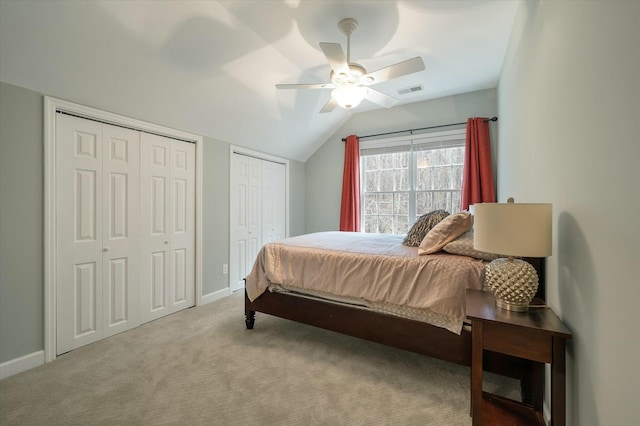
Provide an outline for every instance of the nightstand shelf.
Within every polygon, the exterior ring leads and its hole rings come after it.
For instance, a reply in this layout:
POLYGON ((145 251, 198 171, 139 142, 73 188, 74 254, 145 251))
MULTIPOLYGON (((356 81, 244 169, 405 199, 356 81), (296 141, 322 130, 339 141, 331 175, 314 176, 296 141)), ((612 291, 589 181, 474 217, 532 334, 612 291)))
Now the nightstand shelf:
POLYGON ((545 425, 542 413, 534 410, 532 406, 515 401, 510 399, 484 392, 483 391, 482 408, 482 425, 545 425))
POLYGON ((484 349, 533 361, 536 378, 542 380, 544 362, 551 365, 551 419, 554 426, 564 425, 566 421, 565 346, 566 340, 571 338, 571 334, 550 308, 533 308, 526 312, 506 311, 496 306, 492 293, 476 290, 466 290, 466 309, 467 317, 472 323, 472 376, 471 393, 473 426, 488 424, 521 424, 526 425, 537 424, 544 425, 541 397, 534 399, 532 406, 490 394, 482 391, 483 357, 484 349))

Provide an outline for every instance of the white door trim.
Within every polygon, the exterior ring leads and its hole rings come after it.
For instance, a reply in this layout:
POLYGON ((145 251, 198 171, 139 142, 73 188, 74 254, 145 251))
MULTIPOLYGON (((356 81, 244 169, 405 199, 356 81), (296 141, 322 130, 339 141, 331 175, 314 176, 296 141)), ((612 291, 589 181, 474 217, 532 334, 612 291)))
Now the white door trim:
POLYGON ((196 194, 195 273, 195 302, 197 306, 202 304, 202 241, 203 219, 202 209, 203 203, 202 181, 203 137, 193 134, 149 123, 51 97, 45 96, 44 101, 44 347, 45 363, 56 359, 56 287, 56 222, 55 208, 56 202, 56 122, 55 115, 57 111, 65 112, 90 119, 182 140, 194 142, 196 146, 196 194))

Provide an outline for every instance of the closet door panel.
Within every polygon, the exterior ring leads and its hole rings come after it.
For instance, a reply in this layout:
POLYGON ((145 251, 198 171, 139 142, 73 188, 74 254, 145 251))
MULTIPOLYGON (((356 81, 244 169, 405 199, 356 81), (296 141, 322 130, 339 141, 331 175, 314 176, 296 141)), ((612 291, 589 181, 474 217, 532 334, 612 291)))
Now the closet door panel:
POLYGON ((249 157, 242 155, 234 154, 231 156, 230 175, 230 252, 229 284, 231 292, 244 288, 244 280, 248 266, 247 258, 249 235, 248 205, 249 199, 249 157))
POLYGON ((195 145, 187 142, 178 141, 160 136, 141 133, 141 173, 140 178, 141 198, 141 289, 142 321, 146 322, 194 305, 195 301, 195 145))
MULTIPOLYGON (((125 258, 109 258, 105 270, 107 276, 105 281, 106 294, 104 298, 107 303, 105 310, 105 324, 111 333, 109 334, 115 334, 115 329, 121 327, 125 330, 133 327, 137 324, 132 324, 132 315, 131 308, 129 295, 131 284, 130 264, 129 259, 125 258)), ((105 338, 107 333, 105 328, 105 338)))
POLYGON ((103 194, 104 198, 103 227, 103 262, 104 338, 140 325, 139 310, 139 235, 138 225, 139 203, 139 146, 140 132, 115 126, 103 125, 103 194))
POLYGON ((173 167, 171 171, 172 193, 171 206, 172 210, 171 243, 172 272, 171 281, 171 311, 173 312, 195 305, 195 289, 193 284, 195 280, 195 144, 177 141, 172 141, 171 151, 173 167))
POLYGON ((166 259, 167 252, 164 249, 159 251, 149 253, 150 259, 150 269, 147 271, 150 275, 149 280, 150 285, 149 292, 149 297, 146 301, 147 310, 153 312, 157 312, 161 310, 166 310, 167 300, 166 291, 169 278, 167 275, 169 265, 166 259))
MULTIPOLYGON (((69 350, 86 344, 80 340, 86 340, 88 344, 95 339, 100 338, 101 323, 99 318, 100 306, 99 288, 100 284, 98 277, 98 272, 101 268, 100 262, 89 262, 85 263, 78 263, 74 265, 73 299, 71 301, 73 304, 71 312, 74 314, 73 323, 73 332, 72 336, 76 341, 66 350, 69 350)), ((61 352, 66 352, 64 347, 61 352)))
POLYGON ((102 247, 103 200, 102 171, 102 124, 63 114, 56 114, 56 195, 57 245, 56 250, 57 344, 56 353, 60 354, 100 339, 103 333, 102 308, 103 304, 102 247))
POLYGON ((170 204, 171 196, 171 139, 145 133, 141 133, 140 142, 140 257, 141 271, 140 275, 141 321, 146 322, 166 315, 171 313, 170 292, 171 281, 170 268, 172 210, 170 204))

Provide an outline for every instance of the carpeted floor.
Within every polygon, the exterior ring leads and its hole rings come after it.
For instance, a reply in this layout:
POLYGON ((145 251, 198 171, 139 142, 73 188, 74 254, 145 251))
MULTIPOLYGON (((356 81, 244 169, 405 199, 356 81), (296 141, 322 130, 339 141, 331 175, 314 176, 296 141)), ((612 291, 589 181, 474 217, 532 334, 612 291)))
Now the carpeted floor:
MULTIPOLYGON (((257 313, 255 330, 246 330, 244 324, 243 293, 239 292, 229 297, 198 308, 189 309, 62 355, 54 362, 0 381, 0 425, 161 425, 165 424, 206 425, 469 425, 469 369, 445 362, 257 313)), ((513 397, 517 392, 517 382, 485 374, 485 389, 513 397)))

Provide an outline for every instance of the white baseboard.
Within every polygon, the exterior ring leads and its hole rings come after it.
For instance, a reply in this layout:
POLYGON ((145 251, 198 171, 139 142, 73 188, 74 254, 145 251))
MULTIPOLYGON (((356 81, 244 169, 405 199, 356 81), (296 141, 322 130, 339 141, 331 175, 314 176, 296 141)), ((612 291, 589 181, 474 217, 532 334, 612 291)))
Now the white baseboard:
MULTIPOLYGON (((15 359, 10 360, 0 364, 0 380, 42 365, 45 363, 45 358, 44 349, 15 359)), ((202 305, 221 299, 230 295, 231 293, 228 287, 220 290, 202 296, 202 305)))
POLYGON ((230 295, 231 294, 229 288, 226 288, 219 290, 202 296, 202 299, 201 304, 203 305, 221 299, 230 295))
POLYGON ((44 349, 40 351, 34 352, 12 360, 10 360, 0 364, 0 380, 42 365, 45 363, 44 349))

